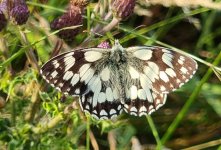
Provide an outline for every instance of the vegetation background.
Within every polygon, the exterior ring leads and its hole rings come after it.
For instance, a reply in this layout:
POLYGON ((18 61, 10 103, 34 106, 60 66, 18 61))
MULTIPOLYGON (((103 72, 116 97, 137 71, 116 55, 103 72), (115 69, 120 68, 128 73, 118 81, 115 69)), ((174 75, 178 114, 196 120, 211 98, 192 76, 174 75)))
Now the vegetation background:
POLYGON ((137 0, 134 12, 128 19, 117 20, 116 24, 111 24, 114 17, 104 20, 104 16, 112 14, 110 0, 91 0, 88 5, 84 7, 84 16, 83 23, 78 34, 74 36, 74 40, 66 42, 60 39, 55 32, 50 31, 50 22, 65 12, 69 4, 69 0, 44 0, 26 1, 30 13, 28 21, 22 25, 17 25, 9 20, 6 28, 0 32, 0 149, 118 149, 186 149, 190 150, 199 149, 221 149, 221 88, 220 84, 221 74, 221 69, 217 67, 221 59, 221 2, 206 0, 202 1, 196 0, 191 1, 179 0, 137 0), (159 45, 175 49, 179 49, 193 55, 191 56, 198 61, 199 68, 193 79, 178 90, 170 94, 165 105, 150 116, 135 117, 124 114, 115 121, 97 121, 83 114, 79 108, 78 98, 66 97, 45 83, 39 74, 39 67, 53 55, 79 47, 85 47, 96 46, 105 39, 111 42, 117 37, 125 48, 134 45, 159 45), (89 32, 98 27, 96 36, 89 32), (105 29, 105 33, 99 32, 105 29))

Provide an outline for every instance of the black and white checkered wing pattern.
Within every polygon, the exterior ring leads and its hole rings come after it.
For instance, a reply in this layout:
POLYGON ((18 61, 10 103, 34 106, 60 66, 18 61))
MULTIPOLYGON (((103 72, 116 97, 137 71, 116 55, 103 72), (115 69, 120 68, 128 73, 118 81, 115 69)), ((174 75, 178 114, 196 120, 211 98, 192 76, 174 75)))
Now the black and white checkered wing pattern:
POLYGON ((71 95, 76 96, 74 95, 80 96, 79 102, 83 111, 90 113, 94 117, 100 119, 106 119, 113 118, 120 114, 123 108, 119 101, 119 95, 118 91, 115 87, 115 84, 111 83, 110 78, 112 74, 108 67, 104 68, 97 68, 98 64, 101 64, 109 57, 110 49, 94 48, 84 49, 76 50, 64 53, 53 58, 43 65, 41 69, 41 73, 44 79, 50 84, 58 90, 65 94, 71 95))
POLYGON ((176 89, 180 87, 185 83, 191 79, 197 68, 197 63, 192 59, 181 54, 162 47, 148 47, 143 46, 139 47, 131 47, 126 50, 129 58, 128 69, 127 83, 126 96, 127 100, 125 101, 124 108, 125 111, 132 115, 139 116, 150 114, 155 111, 162 106, 166 101, 167 93, 176 89))
POLYGON ((178 88, 191 79, 197 68, 197 63, 192 59, 186 56, 166 48, 153 46, 153 47, 142 46, 123 48, 118 41, 115 41, 115 45, 111 48, 104 49, 102 48, 90 48, 71 51, 57 56, 48 61, 41 69, 41 73, 44 79, 54 87, 65 94, 74 95, 79 95, 79 102, 83 111, 91 114, 94 118, 101 119, 111 119, 121 114, 123 109, 128 113, 132 115, 139 116, 150 114, 162 106, 165 102, 168 93, 178 88))
POLYGON ((131 47, 126 50, 131 54, 132 59, 136 59, 132 62, 137 62, 143 67, 139 67, 137 71, 141 74, 140 79, 142 81, 146 81, 152 90, 161 93, 168 93, 180 87, 185 83, 190 80, 195 73, 198 67, 196 62, 191 58, 166 48, 154 46, 152 47, 140 46, 142 47, 131 47))

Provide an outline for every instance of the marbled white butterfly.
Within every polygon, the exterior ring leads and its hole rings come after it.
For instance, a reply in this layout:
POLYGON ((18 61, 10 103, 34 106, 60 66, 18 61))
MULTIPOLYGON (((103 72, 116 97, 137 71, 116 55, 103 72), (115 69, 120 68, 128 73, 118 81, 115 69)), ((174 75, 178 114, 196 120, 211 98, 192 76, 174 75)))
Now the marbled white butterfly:
POLYGON ((91 114, 94 118, 101 119, 111 119, 121 114, 123 110, 129 114, 139 116, 150 114, 156 110, 164 104, 168 93, 180 87, 190 79, 196 71, 197 67, 197 63, 192 59, 179 53, 163 47, 153 46, 136 46, 127 48, 123 48, 116 39, 115 44, 112 48, 91 48, 79 49, 64 53, 57 56, 48 61, 41 69, 41 73, 44 79, 54 87, 65 94, 76 96, 79 96, 79 102, 82 110, 91 114))

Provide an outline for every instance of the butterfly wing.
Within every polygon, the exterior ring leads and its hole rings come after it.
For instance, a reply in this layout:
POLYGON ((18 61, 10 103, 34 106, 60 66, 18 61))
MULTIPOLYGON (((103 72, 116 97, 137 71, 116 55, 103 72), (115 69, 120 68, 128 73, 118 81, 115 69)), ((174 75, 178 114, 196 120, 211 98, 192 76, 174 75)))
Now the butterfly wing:
POLYGON ((126 86, 126 98, 124 106, 124 110, 128 113, 132 115, 139 116, 150 114, 158 109, 163 106, 166 101, 167 93, 176 89, 180 87, 191 78, 196 71, 197 67, 197 63, 192 59, 181 54, 162 47, 150 47, 143 46, 139 47, 131 47, 126 49, 128 60, 128 67, 127 65, 128 74, 125 78, 126 86))
POLYGON ((140 47, 131 47, 127 49, 126 49, 132 58, 131 57, 132 62, 136 62, 132 65, 136 68, 138 68, 136 71, 143 73, 146 76, 141 76, 140 79, 141 81, 144 80, 148 83, 149 87, 154 91, 160 93, 168 93, 180 87, 185 83, 190 80, 195 73, 197 69, 197 63, 191 58, 166 48, 154 46, 152 47, 142 46, 140 47), (143 67, 137 67, 137 62, 141 66, 143 67))
POLYGON ((126 67, 127 72, 126 72, 124 77, 125 89, 125 94, 124 109, 128 114, 136 116, 141 116, 145 115, 150 114, 158 109, 165 104, 167 95, 164 93, 159 93, 152 90, 151 83, 149 83, 149 80, 145 74, 138 70, 144 66, 132 66, 136 63, 130 59, 127 61, 129 62, 127 66, 126 67))
POLYGON ((92 114, 95 118, 102 119, 106 119, 113 118, 120 114, 123 108, 119 100, 119 94, 117 89, 113 83, 110 77, 113 73, 104 63, 107 58, 108 58, 110 53, 110 49, 94 48, 89 49, 84 49, 76 50, 64 53, 57 56, 53 58, 43 65, 40 72, 45 80, 54 87, 63 93, 75 96, 76 95, 80 95, 79 102, 83 111, 92 114))

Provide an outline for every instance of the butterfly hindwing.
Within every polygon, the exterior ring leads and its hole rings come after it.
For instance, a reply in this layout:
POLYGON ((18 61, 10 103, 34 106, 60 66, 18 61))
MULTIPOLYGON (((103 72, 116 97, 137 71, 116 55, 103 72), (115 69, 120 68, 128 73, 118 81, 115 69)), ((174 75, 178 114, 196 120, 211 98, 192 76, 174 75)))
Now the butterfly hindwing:
POLYGON ((146 75, 141 72, 140 72, 137 70, 139 69, 134 66, 129 65, 127 69, 129 72, 127 73, 128 75, 126 80, 127 82, 125 91, 126 95, 124 106, 124 110, 129 114, 137 116, 141 116, 149 114, 149 115, 153 112, 160 108, 166 101, 166 94, 153 91, 151 87, 151 83, 149 83, 147 78, 146 75))

